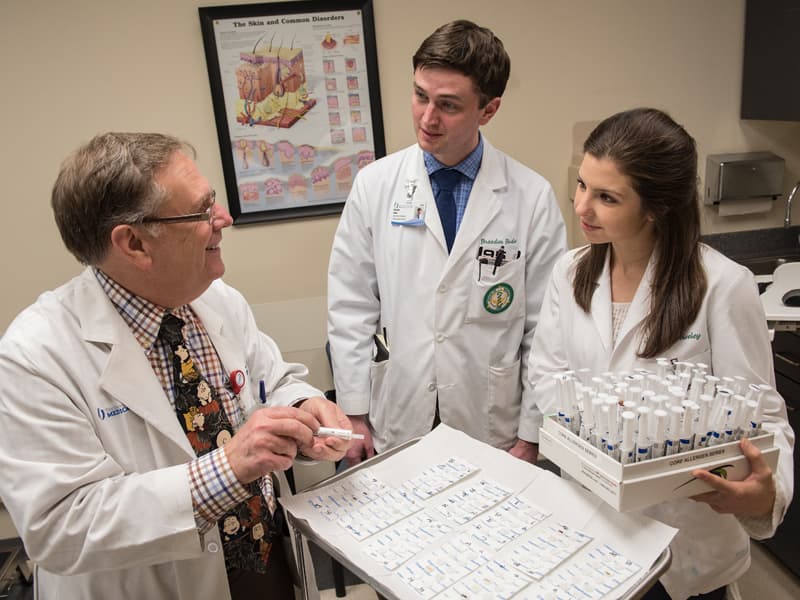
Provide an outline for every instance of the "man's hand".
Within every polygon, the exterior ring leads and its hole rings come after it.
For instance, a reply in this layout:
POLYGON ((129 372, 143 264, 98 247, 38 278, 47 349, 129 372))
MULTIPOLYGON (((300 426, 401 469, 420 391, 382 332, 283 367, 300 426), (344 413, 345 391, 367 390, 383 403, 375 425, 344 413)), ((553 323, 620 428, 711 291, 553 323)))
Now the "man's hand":
POLYGON ((532 464, 535 464, 538 458, 539 447, 538 443, 534 443, 519 439, 518 439, 517 443, 507 451, 514 457, 528 462, 532 464))
POLYGON ((353 440, 345 456, 348 467, 360 462, 365 458, 369 458, 375 455, 373 442, 367 421, 367 415, 351 415, 350 420, 352 427, 354 433, 363 434, 364 440, 353 440))
MULTIPOLYGON (((311 397, 302 402, 299 409, 313 416, 321 426, 348 430, 352 428, 351 422, 338 405, 321 397, 311 397)), ((318 460, 336 461, 341 459, 353 442, 330 436, 313 437, 311 445, 300 445, 300 450, 305 456, 318 460)))
POLYGON ((715 511, 721 514, 732 514, 739 517, 763 517, 771 515, 776 496, 776 490, 772 472, 758 449, 745 437, 739 443, 742 452, 749 462, 751 470, 750 474, 742 481, 728 481, 705 470, 698 469, 692 472, 693 476, 709 484, 715 490, 691 497, 695 501, 706 503, 715 511))
POLYGON ((272 471, 285 470, 291 467, 299 447, 311 447, 314 443, 313 432, 320 428, 320 422, 314 415, 307 411, 291 407, 268 407, 256 410, 238 431, 223 447, 229 463, 237 479, 243 484, 247 484, 272 471))

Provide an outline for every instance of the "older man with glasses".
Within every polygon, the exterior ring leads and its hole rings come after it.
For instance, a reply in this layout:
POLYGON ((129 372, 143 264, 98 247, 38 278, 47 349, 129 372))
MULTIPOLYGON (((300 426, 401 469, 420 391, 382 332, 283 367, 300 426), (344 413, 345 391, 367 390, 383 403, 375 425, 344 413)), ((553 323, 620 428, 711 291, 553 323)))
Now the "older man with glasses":
POLYGON ((165 135, 108 133, 95 137, 64 162, 52 192, 55 220, 68 251, 89 268, 66 284, 43 295, 14 320, 0 343, 0 494, 35 565, 38 598, 292 598, 293 590, 283 546, 282 514, 276 504, 276 473, 289 468, 298 452, 315 459, 336 460, 343 456, 350 442, 313 435, 322 426, 350 428, 347 417, 304 380, 306 367, 284 362, 274 341, 259 331, 245 299, 219 279, 225 270, 220 247, 223 231, 233 221, 194 162, 194 150, 184 142, 165 135), (261 387, 268 393, 265 407, 259 395, 261 387))

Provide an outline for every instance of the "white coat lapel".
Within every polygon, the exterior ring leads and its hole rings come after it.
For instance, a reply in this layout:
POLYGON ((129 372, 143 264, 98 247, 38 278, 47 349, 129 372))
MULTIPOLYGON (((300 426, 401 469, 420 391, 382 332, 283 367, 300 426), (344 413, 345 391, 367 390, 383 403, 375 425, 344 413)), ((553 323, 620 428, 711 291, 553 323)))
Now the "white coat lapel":
POLYGON ((107 362, 100 377, 99 388, 143 419, 182 449, 190 458, 195 455, 170 403, 152 369, 141 347, 129 329, 95 279, 91 270, 86 270, 89 279, 86 286, 80 288, 76 302, 76 310, 79 316, 85 341, 106 344, 110 346, 107 362))
POLYGON ((176 413, 154 373, 141 347, 123 321, 125 329, 117 339, 117 343, 113 343, 106 368, 101 376, 100 387, 176 444, 191 457, 196 456, 177 419, 176 413))
POLYGON ((597 283, 595 291, 592 297, 591 308, 591 315, 604 349, 610 354, 613 345, 612 334, 612 308, 611 293, 610 270, 610 250, 606 256, 604 267, 597 283))

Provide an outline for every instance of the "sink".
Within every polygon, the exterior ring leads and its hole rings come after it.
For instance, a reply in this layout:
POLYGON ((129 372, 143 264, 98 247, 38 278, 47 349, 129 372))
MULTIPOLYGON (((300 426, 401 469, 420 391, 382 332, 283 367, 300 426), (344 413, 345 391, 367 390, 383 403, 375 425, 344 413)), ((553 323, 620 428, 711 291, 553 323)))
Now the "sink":
POLYGON ((749 258, 744 258, 734 259, 739 263, 747 267, 756 275, 771 275, 778 266, 790 262, 796 262, 800 261, 800 254, 788 254, 790 255, 772 256, 761 256, 749 258))
POLYGON ((757 275, 771 275, 778 266, 787 262, 800 262, 800 226, 796 225, 786 228, 773 228, 750 230, 707 235, 702 236, 702 241, 718 250, 733 260, 747 267, 757 275))

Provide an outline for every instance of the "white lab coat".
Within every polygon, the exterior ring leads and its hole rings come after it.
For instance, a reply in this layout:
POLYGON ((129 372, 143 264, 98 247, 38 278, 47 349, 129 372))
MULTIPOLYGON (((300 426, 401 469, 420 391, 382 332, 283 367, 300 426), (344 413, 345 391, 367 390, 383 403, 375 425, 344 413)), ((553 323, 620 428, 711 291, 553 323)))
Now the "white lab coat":
MULTIPOLYGON (((566 250, 564 225, 552 188, 541 176, 492 147, 484 137, 484 156, 460 227, 449 256, 420 147, 415 145, 380 159, 357 174, 334 240, 329 269, 329 337, 338 402, 348 414, 368 414, 376 449, 381 451, 431 431, 438 393, 441 421, 493 446, 507 449, 517 441, 521 395, 529 393, 524 361, 536 323, 545 285, 553 264, 566 250), (390 225, 393 202, 405 199, 409 184, 415 185, 414 204, 425 203, 425 222, 421 227, 390 225), (483 307, 488 290, 502 281, 513 289, 513 299, 507 309, 494 314, 483 307), (503 244, 509 262, 492 274, 493 264, 478 266, 478 248, 497 250, 503 244), (373 334, 386 328, 391 359, 376 365, 373 361, 373 334)), ((537 429, 529 440, 538 441, 537 429)))
MULTIPOLYGON (((186 463, 196 456, 140 345, 100 287, 90 269, 53 292, 46 293, 15 319, 0 342, 0 494, 36 568, 37 598, 66 599, 150 598, 154 599, 203 598, 225 599, 230 597, 219 532, 216 527, 201 537, 195 525, 186 463)), ((307 371, 300 365, 284 363, 274 342, 258 331, 248 305, 239 293, 218 280, 192 305, 208 332, 226 369, 244 369, 248 376, 240 397, 245 412, 258 408, 258 380, 265 379, 270 404, 287 405, 303 397, 319 395, 319 391, 302 381, 307 371)))
MULTIPOLYGON (((629 371, 635 368, 655 369, 654 362, 636 358, 642 321, 650 310, 650 290, 654 265, 652 257, 618 335, 616 346, 612 344, 612 308, 608 258, 592 299, 591 314, 586 313, 575 303, 572 284, 575 249, 557 263, 547 291, 529 359, 529 375, 535 387, 534 397, 544 415, 555 411, 552 373, 568 369, 590 368, 595 373, 629 371)), ((672 544, 672 565, 661 580, 674 600, 709 591, 735 581, 749 568, 749 534, 757 538, 770 537, 780 522, 791 499, 793 487, 792 454, 794 435, 788 423, 785 404, 776 391, 765 395, 764 428, 774 432, 780 456, 776 471, 777 497, 771 521, 740 521, 730 515, 717 514, 706 505, 685 499, 666 502, 644 509, 645 514, 680 530, 672 544)), ((708 282, 708 288, 697 318, 683 338, 662 355, 682 361, 706 363, 715 376, 743 376, 752 383, 775 384, 766 320, 752 273, 709 247, 702 245, 702 258, 708 282)))

